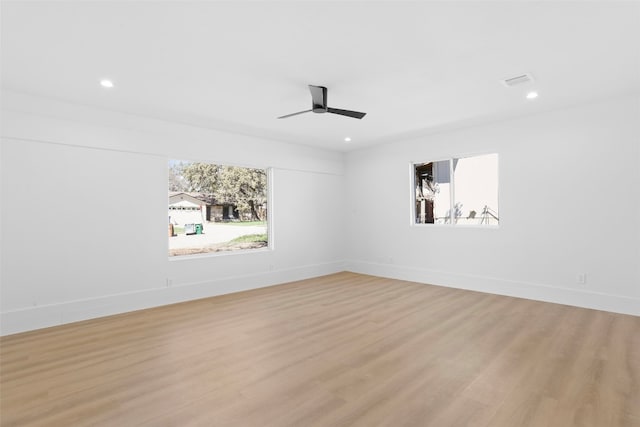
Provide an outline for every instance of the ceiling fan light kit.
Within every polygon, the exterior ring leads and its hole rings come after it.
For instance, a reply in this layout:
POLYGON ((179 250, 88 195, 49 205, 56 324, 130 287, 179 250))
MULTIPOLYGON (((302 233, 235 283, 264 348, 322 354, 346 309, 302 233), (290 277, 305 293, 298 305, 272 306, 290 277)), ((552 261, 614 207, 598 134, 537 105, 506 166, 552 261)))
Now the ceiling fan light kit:
POLYGON ((359 119, 361 119, 367 114, 365 113, 349 110, 333 108, 328 107, 327 102, 327 97, 328 91, 326 87, 320 86, 309 85, 312 98, 312 107, 311 109, 298 112, 278 117, 278 119, 282 119, 309 112, 320 113, 331 113, 359 119))

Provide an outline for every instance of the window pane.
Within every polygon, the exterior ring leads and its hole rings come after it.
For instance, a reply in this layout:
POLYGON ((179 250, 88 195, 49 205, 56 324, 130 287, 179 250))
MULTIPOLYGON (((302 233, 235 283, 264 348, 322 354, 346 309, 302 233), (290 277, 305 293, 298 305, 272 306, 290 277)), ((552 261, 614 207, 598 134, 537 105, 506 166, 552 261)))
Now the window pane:
POLYGON ((448 223, 450 210, 451 192, 451 182, 449 160, 418 164, 415 165, 415 221, 419 224, 448 223))
POLYGON ((187 161, 169 160, 169 203, 168 209, 169 229, 169 256, 187 255, 262 248, 268 246, 267 201, 267 175, 266 170, 187 161))
POLYGON ((496 225, 499 223, 498 190, 498 154, 493 154, 463 158, 453 160, 455 191, 454 217, 456 224, 496 225))

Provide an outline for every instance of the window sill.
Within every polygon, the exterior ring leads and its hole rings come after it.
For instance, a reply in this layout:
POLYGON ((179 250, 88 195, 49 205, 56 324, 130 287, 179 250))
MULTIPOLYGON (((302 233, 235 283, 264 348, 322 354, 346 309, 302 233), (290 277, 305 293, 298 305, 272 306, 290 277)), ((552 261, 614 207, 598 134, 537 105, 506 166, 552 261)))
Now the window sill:
POLYGON ((409 225, 412 227, 423 228, 450 228, 454 229, 458 228, 467 229, 488 229, 495 230, 500 228, 500 225, 496 225, 490 224, 491 225, 468 224, 416 224, 414 223, 409 225))
POLYGON ((244 255, 256 253, 262 253, 271 252, 274 250, 270 247, 264 247, 266 248, 252 249, 243 249, 231 251, 210 252, 206 253, 186 255, 169 256, 168 259, 169 262, 177 262, 181 261, 221 257, 230 256, 244 255))

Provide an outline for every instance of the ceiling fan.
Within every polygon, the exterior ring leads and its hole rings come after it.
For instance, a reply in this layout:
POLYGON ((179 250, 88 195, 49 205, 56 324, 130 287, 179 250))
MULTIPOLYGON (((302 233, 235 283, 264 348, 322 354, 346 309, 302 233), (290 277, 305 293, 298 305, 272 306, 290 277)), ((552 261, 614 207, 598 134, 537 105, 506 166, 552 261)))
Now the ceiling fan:
POLYGON ((312 108, 310 109, 278 117, 278 119, 282 119, 309 112, 320 113, 327 113, 325 112, 361 119, 366 115, 366 113, 327 107, 327 93, 328 91, 326 87, 320 86, 309 85, 312 98, 312 108))

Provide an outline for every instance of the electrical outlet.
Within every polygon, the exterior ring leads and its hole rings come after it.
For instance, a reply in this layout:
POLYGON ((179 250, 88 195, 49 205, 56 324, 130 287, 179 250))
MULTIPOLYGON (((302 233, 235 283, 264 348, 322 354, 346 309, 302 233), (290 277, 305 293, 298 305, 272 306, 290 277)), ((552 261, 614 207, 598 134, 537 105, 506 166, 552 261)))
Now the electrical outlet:
POLYGON ((172 286, 173 282, 174 281, 170 278, 167 278, 166 281, 166 286, 168 287, 172 286))
POLYGON ((576 282, 579 284, 586 284, 587 277, 586 273, 581 273, 576 276, 576 282))

